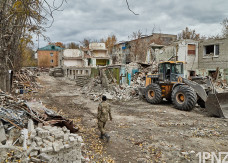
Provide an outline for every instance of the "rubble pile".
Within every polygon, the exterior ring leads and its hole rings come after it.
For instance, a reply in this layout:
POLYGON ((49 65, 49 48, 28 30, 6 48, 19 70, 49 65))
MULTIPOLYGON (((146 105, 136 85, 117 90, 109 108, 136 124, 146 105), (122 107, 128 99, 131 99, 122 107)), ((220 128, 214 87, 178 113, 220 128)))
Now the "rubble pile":
POLYGON ((13 87, 13 92, 18 93, 19 93, 20 90, 23 90, 23 94, 25 92, 30 92, 34 90, 35 92, 39 87, 39 86, 36 82, 36 77, 35 73, 27 69, 21 69, 20 71, 15 73, 14 76, 13 84, 12 89, 13 87))
POLYGON ((213 84, 215 88, 218 93, 227 92, 228 90, 228 86, 226 80, 217 80, 216 82, 215 80, 213 84))
POLYGON ((142 80, 141 75, 138 75, 135 81, 130 86, 128 85, 119 85, 115 83, 109 83, 107 88, 103 87, 102 84, 100 77, 98 77, 91 79, 91 81, 81 89, 82 93, 85 94, 90 97, 91 100, 98 101, 102 95, 105 95, 108 99, 115 100, 120 100, 127 101, 137 97, 138 93, 138 87, 144 84, 142 80))
POLYGON ((57 67, 55 68, 51 68, 49 71, 49 76, 59 77, 63 77, 64 76, 64 72, 62 68, 57 67))
POLYGON ((203 77, 199 76, 199 77, 192 78, 191 80, 199 84, 205 88, 206 90, 208 87, 208 79, 210 80, 209 87, 211 87, 212 90, 212 88, 218 93, 228 92, 228 86, 226 80, 219 79, 215 80, 212 80, 211 77, 203 77))
POLYGON ((58 115, 58 114, 42 105, 42 103, 35 101, 30 101, 26 102, 18 98, 12 97, 14 96, 8 95, 2 91, 0 91, 0 119, 5 120, 3 121, 8 122, 11 124, 20 129, 26 126, 27 120, 25 119, 31 118, 38 123, 42 123, 46 125, 51 124, 51 125, 66 126, 71 132, 75 132, 79 129, 74 128, 72 121, 66 119, 61 116, 58 115))
POLYGON ((57 114, 53 111, 43 106, 40 102, 32 101, 26 102, 22 100, 9 95, 2 91, 0 91, 0 162, 18 162, 16 161, 25 162, 81 162, 81 150, 82 138, 76 134, 72 134, 79 130, 73 126, 73 122, 68 120, 57 114))
POLYGON ((141 87, 145 86, 146 73, 144 72, 139 72, 135 74, 133 75, 135 76, 133 76, 131 85, 135 87, 141 87))
MULTIPOLYGON (((27 129, 23 129, 19 131, 11 130, 10 135, 8 139, 4 145, 0 145, 1 152, 0 153, 0 162, 41 162, 49 162, 53 163, 60 162, 81 162, 82 157, 81 152, 81 148, 83 140, 82 140, 81 136, 72 133, 65 127, 62 128, 54 126, 55 127, 49 126, 44 126, 40 125, 40 127, 35 127, 32 120, 30 118, 27 129), (17 134, 17 138, 16 136, 15 132, 17 134)), ((1 130, 3 128, 0 121, 1 130)))
POLYGON ((141 73, 152 73, 152 69, 154 73, 155 68, 155 64, 154 66, 151 65, 147 66, 149 65, 145 66, 139 65, 139 69, 141 73))
POLYGON ((47 68, 41 67, 40 69, 39 67, 39 72, 49 72, 49 68, 47 68))

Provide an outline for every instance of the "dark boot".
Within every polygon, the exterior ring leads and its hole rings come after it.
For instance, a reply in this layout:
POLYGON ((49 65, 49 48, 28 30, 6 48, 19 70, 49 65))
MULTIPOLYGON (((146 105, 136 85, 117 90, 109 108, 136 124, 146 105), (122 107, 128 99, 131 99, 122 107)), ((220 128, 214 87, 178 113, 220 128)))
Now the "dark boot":
POLYGON ((107 134, 104 134, 105 138, 106 136, 107 142, 109 142, 110 138, 111 137, 107 134))
POLYGON ((99 138, 102 139, 104 139, 104 136, 106 135, 102 134, 101 134, 99 138))

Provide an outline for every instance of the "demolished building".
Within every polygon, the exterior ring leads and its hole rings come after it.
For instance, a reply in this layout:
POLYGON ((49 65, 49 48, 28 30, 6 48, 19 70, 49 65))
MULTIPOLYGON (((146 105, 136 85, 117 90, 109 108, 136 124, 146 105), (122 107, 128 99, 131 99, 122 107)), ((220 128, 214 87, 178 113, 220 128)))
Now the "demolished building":
POLYGON ((187 78, 194 76, 196 76, 196 74, 199 74, 198 67, 198 41, 187 39, 184 40, 176 41, 171 44, 172 45, 165 46, 161 45, 151 44, 151 48, 153 49, 153 53, 155 58, 155 62, 157 63, 167 61, 181 61, 185 62, 184 69, 184 77, 187 78))
POLYGON ((70 78, 71 79, 76 79, 78 75, 79 76, 86 76, 90 75, 90 68, 88 68, 88 59, 85 54, 83 50, 77 49, 65 49, 60 52, 59 63, 59 67, 61 67, 63 69, 64 73, 65 76, 70 78))
POLYGON ((166 46, 170 44, 177 39, 177 36, 175 35, 158 33, 154 33, 151 35, 143 35, 136 39, 135 39, 128 41, 118 43, 113 47, 112 54, 111 54, 114 64, 127 64, 133 62, 147 63, 150 64, 152 59, 151 52, 149 51, 149 47, 151 43, 159 44, 162 45, 166 46))
POLYGON ((87 52, 87 54, 91 57, 87 59, 89 64, 88 65, 92 67, 100 66, 111 65, 112 63, 112 61, 109 54, 108 55, 108 50, 105 46, 105 43, 91 43, 89 44, 89 48, 87 52))
POLYGON ((215 78, 217 78, 213 75, 216 75, 216 69, 219 69, 219 72, 218 77, 219 77, 223 80, 224 80, 228 81, 228 38, 223 38, 219 39, 212 39, 200 41, 199 46, 199 74, 205 76, 211 76, 215 78))

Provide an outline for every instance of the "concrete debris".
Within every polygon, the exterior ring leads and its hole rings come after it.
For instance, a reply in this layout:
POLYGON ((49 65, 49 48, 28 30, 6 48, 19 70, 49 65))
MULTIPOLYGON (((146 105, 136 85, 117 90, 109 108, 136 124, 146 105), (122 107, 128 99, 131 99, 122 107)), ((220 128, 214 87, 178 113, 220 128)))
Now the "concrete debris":
POLYGON ((108 80, 103 76, 104 77, 100 77, 92 78, 90 82, 81 89, 82 93, 89 97, 90 99, 94 101, 98 101, 102 95, 105 95, 108 99, 113 100, 119 100, 128 101, 133 99, 134 98, 138 98, 138 92, 139 94, 138 88, 145 85, 145 80, 144 73, 136 73, 132 79, 131 85, 124 84, 120 85, 116 83, 114 83, 110 81, 103 83, 108 80))
POLYGON ((93 80, 93 78, 90 83, 83 87, 81 91, 82 91, 83 94, 86 94, 86 96, 89 96, 91 100, 96 101, 98 101, 102 95, 106 95, 108 99, 113 100, 122 100, 127 101, 132 99, 135 97, 137 97, 138 92, 137 87, 125 85, 120 86, 116 84, 109 84, 108 88, 105 89, 101 86, 100 81, 97 80, 98 79, 93 80), (99 81, 97 82, 95 81, 99 81))
MULTIPOLYGON (((228 92, 228 86, 226 82, 226 80, 216 79, 218 80, 212 80, 211 78, 212 86, 218 94, 219 93, 228 92)), ((207 77, 197 76, 199 77, 195 77, 191 79, 193 81, 199 84, 205 88, 203 89, 207 89, 208 88, 207 79, 212 77, 207 77)))
POLYGON ((80 75, 77 76, 75 82, 76 80, 76 85, 82 87, 87 84, 90 80, 89 76, 78 76, 80 75))
POLYGON ((64 72, 62 68, 57 67, 55 68, 51 68, 49 71, 49 76, 60 77, 64 77, 64 72))
POLYGON ((214 81, 214 84, 213 84, 215 88, 218 93, 227 92, 228 90, 228 86, 226 80, 218 80, 214 81))
POLYGON ((1 91, 0 92, 0 118, 3 122, 5 127, 6 124, 8 129, 9 130, 15 127, 19 129, 26 127, 28 123, 29 124, 29 128, 28 129, 32 131, 33 129, 33 125, 31 120, 28 119, 32 119, 34 122, 39 123, 43 123, 44 125, 51 124, 51 125, 64 126, 72 132, 76 132, 78 129, 74 127, 73 122, 64 118, 53 111, 43 106, 41 102, 35 101, 28 101, 26 102, 18 98, 16 98, 1 91))
MULTIPOLYGON (((28 138, 25 138, 24 132, 18 137, 21 138, 22 136, 23 141, 22 143, 18 142, 13 146, 0 145, 0 162, 6 162, 4 161, 13 162, 54 162, 81 162, 82 157, 81 150, 82 143, 82 139, 79 135, 75 134, 70 134, 68 129, 64 128, 48 126, 44 126, 43 128, 38 128, 38 127, 34 129, 35 136, 31 137, 30 132, 27 133, 28 138), (70 137, 70 140, 64 139, 60 136, 56 137, 57 132, 64 137, 70 137), (38 133, 47 133, 47 136, 43 137, 38 133), (32 142, 29 145, 28 142, 32 142), (24 146, 24 149, 20 148, 24 146)), ((24 131, 27 130, 28 129, 24 129, 24 131)))
POLYGON ((0 143, 3 143, 1 142, 6 141, 6 136, 4 127, 2 121, 0 121, 0 143))
POLYGON ((0 162, 81 162, 82 156, 81 154, 82 138, 76 134, 72 133, 78 131, 78 129, 74 127, 73 122, 66 119, 59 115, 53 111, 44 107, 41 103, 36 101, 32 101, 26 102, 22 100, 11 95, 9 95, 4 92, 0 91, 0 162))

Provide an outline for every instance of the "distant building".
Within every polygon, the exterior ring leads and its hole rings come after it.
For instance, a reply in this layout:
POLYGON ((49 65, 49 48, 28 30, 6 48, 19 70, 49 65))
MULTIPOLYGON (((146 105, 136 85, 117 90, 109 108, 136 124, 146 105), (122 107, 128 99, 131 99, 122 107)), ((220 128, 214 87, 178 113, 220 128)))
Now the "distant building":
POLYGON ((150 60, 152 59, 150 51, 148 51, 149 48, 152 43, 161 45, 166 46, 170 45, 172 43, 177 40, 177 35, 166 34, 158 33, 154 33, 151 35, 142 35, 140 38, 128 41, 118 43, 113 47, 111 57, 112 55, 113 63, 116 64, 127 64, 133 62, 144 63, 149 64, 153 61, 150 60))
POLYGON ((84 57, 84 52, 82 50, 76 49, 65 49, 61 51, 59 55, 59 66, 62 67, 82 67, 87 66, 87 59, 85 62, 84 57))
POLYGON ((184 74, 185 78, 192 77, 190 76, 195 76, 199 73, 198 70, 198 41, 193 40, 189 39, 187 39, 183 40, 177 41, 172 44, 168 46, 164 46, 153 44, 151 44, 152 52, 153 55, 154 53, 155 62, 158 64, 160 62, 172 60, 175 61, 182 61, 186 63, 185 65, 184 63, 184 74))
POLYGON ((57 67, 58 65, 58 59, 59 53, 63 48, 53 45, 48 45, 42 48, 40 48, 37 50, 38 58, 38 67, 43 67, 48 68, 57 67))
POLYGON ((66 76, 72 79, 76 79, 78 75, 79 76, 86 76, 90 75, 90 73, 91 69, 88 66, 88 59, 84 53, 84 51, 79 49, 63 49, 59 54, 59 67, 62 67, 64 71, 65 75, 66 76))
POLYGON ((90 57, 89 59, 88 57, 88 62, 89 66, 95 67, 96 66, 103 66, 112 64, 112 62, 111 58, 108 53, 108 49, 106 49, 105 44, 106 43, 91 43, 89 44, 89 48, 87 52, 87 53, 90 57))
POLYGON ((203 40, 199 42, 199 56, 198 60, 199 64, 199 74, 203 76, 210 76, 215 77, 214 75, 216 74, 216 70, 218 67, 219 72, 219 76, 220 78, 226 80, 228 83, 228 38, 222 38, 220 39, 215 39, 203 40))
POLYGON ((104 66, 112 64, 111 58, 110 57, 105 46, 105 43, 89 43, 89 48, 79 49, 66 49, 61 51, 59 61, 60 66, 65 70, 65 76, 69 77, 71 79, 75 79, 77 80, 83 76, 90 76, 91 74, 91 69, 96 67, 99 66, 104 66))

